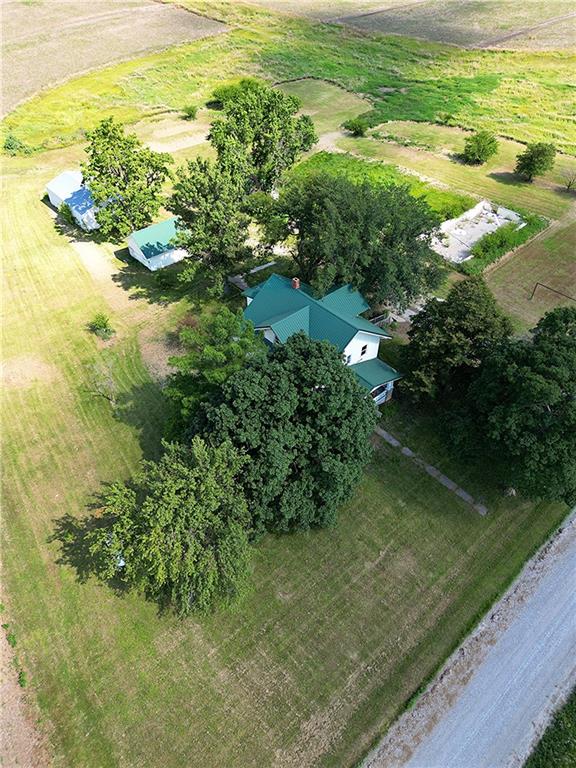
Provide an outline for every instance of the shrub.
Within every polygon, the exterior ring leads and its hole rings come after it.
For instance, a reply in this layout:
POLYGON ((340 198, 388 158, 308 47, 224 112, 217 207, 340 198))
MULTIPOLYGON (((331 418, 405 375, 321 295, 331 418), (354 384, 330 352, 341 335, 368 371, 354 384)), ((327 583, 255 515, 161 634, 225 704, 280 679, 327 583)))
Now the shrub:
POLYGON ((71 208, 66 203, 62 203, 58 210, 60 216, 64 222, 73 227, 77 223, 73 216, 71 208))
POLYGON ((211 99, 207 105, 217 108, 223 108, 228 103, 233 101, 242 93, 249 91, 256 90, 261 87, 260 81, 255 78, 249 77, 244 77, 237 81, 224 84, 218 86, 213 90, 211 99))
POLYGON ((6 636, 7 641, 9 645, 13 648, 15 647, 17 643, 15 634, 13 632, 9 632, 6 636))
POLYGON ((365 136, 368 128, 368 123, 364 119, 360 117, 356 117, 348 120, 342 124, 342 127, 356 137, 360 137, 365 136))
POLYGON ((530 214, 522 214, 526 225, 519 229, 517 224, 511 222, 503 226, 494 232, 484 235, 473 247, 471 251, 473 258, 461 264, 460 269, 463 273, 471 276, 481 274, 489 264, 493 263, 510 251, 526 242, 532 236, 543 229, 547 224, 546 220, 541 217, 530 214))
POLYGON ((103 340, 108 340, 113 336, 115 332, 110 323, 109 317, 103 313, 98 313, 89 324, 89 330, 103 340))
POLYGON ((184 115, 186 120, 193 120, 197 118, 198 107, 195 105, 186 105, 183 110, 184 115))
POLYGON ((11 133, 8 133, 3 144, 3 149, 5 153, 11 156, 22 155, 28 155, 32 153, 32 147, 31 147, 20 140, 11 133))
POLYGON ((24 670, 20 670, 18 674, 18 684, 19 684, 21 688, 25 688, 27 684, 27 678, 26 674, 24 670))
POLYGON ((488 131, 479 131, 467 137, 466 136, 464 151, 462 156, 465 163, 479 165, 484 163, 498 151, 498 142, 495 136, 488 131))
POLYGON ((515 169, 515 173, 530 183, 536 175, 540 175, 553 168, 556 151, 554 144, 541 142, 528 144, 524 152, 518 155, 515 169))

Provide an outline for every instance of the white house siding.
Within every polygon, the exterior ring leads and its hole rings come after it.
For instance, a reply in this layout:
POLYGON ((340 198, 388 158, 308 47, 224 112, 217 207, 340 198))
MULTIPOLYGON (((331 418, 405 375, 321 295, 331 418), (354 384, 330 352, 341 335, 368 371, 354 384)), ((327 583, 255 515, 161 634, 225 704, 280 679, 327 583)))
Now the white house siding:
POLYGON ((187 254, 184 249, 171 249, 150 259, 146 259, 139 247, 135 242, 132 237, 128 237, 128 247, 130 255, 141 263, 151 271, 156 271, 160 269, 183 260, 187 254))
POLYGON ((64 202, 62 198, 53 190, 47 187, 47 192, 50 202, 54 208, 59 209, 63 202, 64 202))
POLYGON ((264 329, 264 338, 271 343, 276 343, 276 337, 274 333, 271 328, 268 328, 264 329))
POLYGON ((378 355, 380 337, 363 331, 359 331, 344 349, 343 354, 344 359, 348 365, 352 365, 361 362, 376 358, 378 355), (366 352, 362 356, 361 351, 365 344, 367 347, 366 352))
POLYGON ((183 249, 172 249, 150 259, 146 260, 148 268, 152 271, 155 271, 181 261, 187 256, 187 252, 183 249))

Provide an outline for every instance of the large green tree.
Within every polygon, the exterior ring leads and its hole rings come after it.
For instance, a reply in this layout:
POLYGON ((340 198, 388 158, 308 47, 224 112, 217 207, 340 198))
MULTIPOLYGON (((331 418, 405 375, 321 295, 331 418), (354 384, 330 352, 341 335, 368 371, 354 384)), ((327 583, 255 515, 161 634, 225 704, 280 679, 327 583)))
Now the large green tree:
POLYGON ((220 307, 216 313, 201 317, 195 326, 187 326, 179 333, 179 339, 184 351, 182 355, 171 357, 169 363, 176 371, 170 378, 164 392, 175 404, 177 413, 172 427, 174 434, 179 434, 201 402, 210 399, 231 375, 242 369, 248 361, 265 358, 267 350, 261 334, 256 332, 252 323, 245 320, 241 311, 234 313, 226 307, 220 307))
POLYGON ((509 337, 512 331, 511 321, 501 312, 494 297, 481 277, 472 277, 453 286, 449 293, 446 301, 430 300, 421 312, 414 316, 409 334, 410 342, 406 351, 407 374, 401 385, 402 390, 416 400, 442 402, 455 395, 461 395, 466 389, 474 372, 494 345, 509 337))
POLYGON ((311 118, 306 115, 296 115, 301 104, 297 98, 263 84, 251 83, 251 87, 238 90, 235 95, 224 102, 224 116, 213 121, 210 133, 210 141, 216 150, 219 162, 224 168, 235 167, 245 163, 248 170, 246 179, 247 193, 256 190, 271 191, 285 171, 292 166, 300 154, 310 149, 317 139, 311 118))
POLYGON ((199 265, 203 266, 210 275, 222 278, 246 251, 249 217, 243 210, 245 193, 242 167, 225 169, 220 163, 196 158, 178 169, 173 192, 166 207, 178 217, 178 241, 190 254, 191 272, 199 265))
POLYGON ((274 346, 267 360, 256 360, 234 375, 223 385, 219 402, 206 407, 204 430, 214 440, 226 439, 251 458, 242 474, 242 480, 252 517, 254 534, 259 534, 266 529, 284 531, 329 525, 335 522, 339 506, 351 496, 370 455, 369 439, 377 420, 377 409, 350 369, 343 364, 338 350, 327 342, 313 341, 301 333, 290 337, 286 343, 274 346))
POLYGON ((463 158, 466 163, 479 165, 484 163, 498 152, 498 142, 494 134, 485 130, 481 130, 466 137, 463 154, 463 158))
POLYGON ((413 299, 437 286, 442 276, 442 260, 430 247, 430 235, 439 221, 424 200, 413 198, 403 186, 378 187, 368 184, 358 185, 345 178, 322 173, 295 174, 281 191, 275 216, 266 225, 278 237, 295 236, 294 257, 302 278, 311 283, 319 294, 325 293, 333 284, 349 282, 362 290, 373 303, 386 302, 403 307, 413 299))
POLYGON ((532 341, 520 340, 510 341, 494 348, 483 364, 463 403, 464 414, 453 434, 459 448, 488 457, 503 481, 531 497, 562 500, 570 504, 576 503, 576 308, 559 308, 546 315, 534 329, 532 341))
POLYGON ((535 176, 541 175, 547 171, 552 169, 554 165, 556 149, 553 143, 538 142, 527 145, 526 149, 518 155, 514 172, 530 183, 535 176))
POLYGON ((89 160, 81 165, 84 181, 89 187, 95 204, 100 207, 95 215, 103 237, 119 240, 129 235, 132 231, 147 226, 157 214, 161 206, 163 184, 170 175, 169 166, 173 161, 168 153, 157 153, 143 146, 135 134, 125 134, 123 126, 109 118, 104 120, 93 130, 87 133, 88 145, 86 149, 89 160))
POLYGON ((105 579, 121 579, 127 586, 140 589, 149 597, 172 607, 182 616, 193 610, 206 611, 234 600, 245 588, 249 571, 250 552, 246 529, 249 522, 246 502, 239 484, 239 474, 245 470, 246 460, 228 443, 210 447, 199 437, 195 437, 189 447, 168 444, 160 461, 144 463, 141 473, 129 484, 117 484, 110 487, 103 498, 104 519, 89 535, 91 552, 99 567, 99 575, 105 579))

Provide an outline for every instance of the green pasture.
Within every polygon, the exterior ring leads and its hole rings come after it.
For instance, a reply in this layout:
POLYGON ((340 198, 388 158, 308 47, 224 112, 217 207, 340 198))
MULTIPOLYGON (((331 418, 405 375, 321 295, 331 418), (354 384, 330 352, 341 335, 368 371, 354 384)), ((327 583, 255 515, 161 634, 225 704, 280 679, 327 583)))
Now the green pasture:
POLYGON ((344 176, 355 183, 368 183, 378 185, 403 185, 408 187, 411 194, 424 199, 442 220, 458 216, 475 204, 476 200, 468 195, 456 193, 421 181, 413 175, 404 173, 395 166, 388 163, 372 162, 350 155, 320 152, 299 164, 294 173, 301 174, 320 172, 344 176))

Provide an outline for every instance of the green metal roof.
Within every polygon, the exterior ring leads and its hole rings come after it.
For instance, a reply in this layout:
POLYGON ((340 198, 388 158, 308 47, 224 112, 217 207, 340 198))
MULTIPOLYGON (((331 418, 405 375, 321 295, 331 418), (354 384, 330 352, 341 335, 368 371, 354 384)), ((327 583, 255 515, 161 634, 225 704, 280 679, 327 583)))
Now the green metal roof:
POLYGON ((349 366, 357 376, 361 384, 370 391, 379 386, 402 378, 401 374, 378 358, 369 360, 349 366))
POLYGON ((136 231, 131 234, 131 237, 141 250, 146 259, 150 259, 174 248, 174 246, 171 242, 176 236, 177 232, 176 225, 176 216, 169 219, 136 231))
POLYGON ((258 292, 260 288, 260 284, 258 285, 246 288, 243 292, 242 292, 244 296, 251 298, 253 298, 258 292))
POLYGON ((271 327, 277 337, 281 342, 285 342, 291 335, 300 331, 304 331, 308 336, 310 329, 310 307, 305 307, 295 312, 288 314, 281 319, 273 323, 271 327))
POLYGON ((370 309, 369 305, 360 293, 349 285, 345 285, 328 294, 319 301, 327 307, 343 314, 358 315, 370 309))
POLYGON ((357 315, 358 311, 364 311, 369 307, 361 295, 349 286, 345 286, 331 293, 319 300, 314 298, 309 287, 303 283, 299 289, 294 289, 290 279, 274 274, 258 287, 256 294, 251 288, 244 291, 244 295, 251 297, 252 301, 244 312, 246 318, 252 321, 257 328, 272 327, 279 339, 284 342, 291 334, 301 330, 306 332, 311 338, 330 341, 342 351, 359 330, 389 338, 389 333, 357 315))

